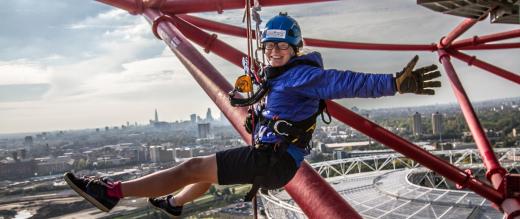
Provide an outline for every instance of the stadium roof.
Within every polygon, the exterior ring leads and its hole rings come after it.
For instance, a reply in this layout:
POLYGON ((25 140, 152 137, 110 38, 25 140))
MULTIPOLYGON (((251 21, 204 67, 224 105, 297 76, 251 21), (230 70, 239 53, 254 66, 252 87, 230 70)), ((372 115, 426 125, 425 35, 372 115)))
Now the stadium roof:
MULTIPOLYGON (((432 188, 417 185, 408 180, 411 173, 429 172, 422 168, 414 168, 381 170, 382 164, 373 166, 376 171, 348 174, 348 170, 337 176, 326 179, 340 195, 364 218, 385 218, 389 219, 408 218, 502 218, 503 214, 491 206, 490 202, 471 191, 463 190, 455 190, 432 188)), ((262 195, 263 201, 267 214, 272 218, 307 218, 297 205, 283 189, 279 191, 270 191, 270 195, 262 195)), ((403 155, 395 154, 388 154, 358 158, 353 158, 317 163, 312 166, 322 174, 327 171, 334 172, 336 170, 324 170, 335 165, 342 165, 342 169, 346 169, 356 162, 362 162, 366 165, 372 165, 374 160, 384 160, 389 165, 388 159, 398 160, 403 155)), ((460 150, 456 151, 449 151, 435 152, 439 155, 450 157, 454 162, 460 164, 469 157, 474 160, 478 161, 478 152, 474 150, 460 150)), ((496 151, 501 155, 501 160, 505 161, 516 153, 516 149, 501 149, 496 151)), ((481 163, 466 163, 472 166, 481 166, 481 163)), ((516 161, 512 161, 511 166, 516 167, 516 161)))

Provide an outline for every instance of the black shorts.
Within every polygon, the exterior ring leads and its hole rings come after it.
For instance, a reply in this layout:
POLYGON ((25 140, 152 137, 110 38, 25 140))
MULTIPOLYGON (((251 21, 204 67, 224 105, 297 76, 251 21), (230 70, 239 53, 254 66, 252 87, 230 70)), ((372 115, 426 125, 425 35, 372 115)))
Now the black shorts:
POLYGON ((271 189, 280 188, 286 185, 293 177, 298 169, 294 160, 291 155, 286 152, 278 155, 276 162, 270 163, 271 156, 273 152, 272 149, 258 149, 247 146, 218 152, 216 153, 218 180, 219 185, 244 184, 253 184, 253 182, 257 176, 263 176, 260 185, 262 188, 271 189), (272 166, 270 170, 269 172, 269 166, 272 166))

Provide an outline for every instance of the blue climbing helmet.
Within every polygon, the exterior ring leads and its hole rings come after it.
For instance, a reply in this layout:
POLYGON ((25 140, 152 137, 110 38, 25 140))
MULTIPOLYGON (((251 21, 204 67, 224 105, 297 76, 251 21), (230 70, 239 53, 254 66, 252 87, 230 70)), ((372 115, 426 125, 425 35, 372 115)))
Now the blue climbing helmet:
POLYGON ((297 48, 303 46, 302 36, 301 34, 301 30, 296 20, 289 16, 285 13, 280 13, 280 14, 272 18, 266 23, 265 28, 262 32, 262 36, 261 43, 268 42, 286 42, 293 46, 297 48))

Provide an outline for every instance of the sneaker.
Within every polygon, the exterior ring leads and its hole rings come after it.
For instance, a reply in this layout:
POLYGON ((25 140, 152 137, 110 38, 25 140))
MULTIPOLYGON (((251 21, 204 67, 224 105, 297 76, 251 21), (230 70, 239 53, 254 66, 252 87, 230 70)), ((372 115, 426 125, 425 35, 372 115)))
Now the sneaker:
POLYGON ((83 197, 92 204, 101 210, 107 212, 111 210, 118 202, 120 198, 109 197, 107 194, 107 190, 111 185, 112 182, 107 179, 108 178, 90 177, 86 176, 81 178, 76 177, 73 173, 68 172, 64 174, 64 178, 68 185, 76 192, 83 197))
POLYGON ((183 206, 176 206, 174 207, 170 206, 169 201, 173 196, 174 195, 169 195, 167 196, 158 197, 154 198, 150 198, 148 199, 148 203, 153 207, 163 212, 172 218, 175 218, 180 216, 182 212, 183 206))

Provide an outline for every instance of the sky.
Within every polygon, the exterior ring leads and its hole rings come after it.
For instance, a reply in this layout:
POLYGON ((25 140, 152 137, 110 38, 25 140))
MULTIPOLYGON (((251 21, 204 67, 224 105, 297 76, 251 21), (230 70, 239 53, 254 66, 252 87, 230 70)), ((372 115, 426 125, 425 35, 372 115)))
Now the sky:
MULTIPOLYGON (((142 16, 135 16, 95 1, 75 0, 3 0, 0 15, 0 133, 34 132, 118 126, 127 122, 145 124, 154 117, 154 109, 158 110, 160 121, 188 120, 190 114, 195 113, 204 117, 208 107, 212 109, 213 117, 219 117, 219 111, 165 44, 153 36, 150 26, 142 16)), ((335 2, 290 6, 264 7, 261 13, 264 22, 281 11, 287 12, 299 21, 304 37, 333 40, 384 43, 414 43, 427 44, 439 42, 440 37, 448 33, 464 19, 434 12, 417 5, 414 0, 393 0, 377 1, 350 0, 335 2)), ((439 64, 436 53, 426 52, 402 52, 343 50, 307 47, 307 51, 320 51, 324 59, 325 67, 371 73, 396 73, 416 54, 420 56, 419 66, 439 64)), ((457 60, 451 59, 470 99, 476 101, 520 96, 520 86, 457 60)), ((457 102, 446 76, 441 69, 443 87, 437 90, 435 96, 402 95, 373 99, 343 99, 338 102, 348 107, 354 106, 367 109, 397 107, 410 107, 422 105, 452 103, 457 102)), ((470 54, 513 72, 520 72, 520 50, 465 51, 470 54)), ((474 26, 462 38, 516 29, 519 25, 491 24, 486 20, 474 26)), ((243 10, 229 10, 220 15, 215 12, 202 13, 194 15, 234 25, 245 26, 241 21, 243 10)), ((230 82, 243 73, 240 69, 213 54, 204 54, 230 82)), ((246 43, 244 39, 218 34, 220 38, 245 52, 246 43)), ((509 42, 520 42, 516 39, 509 42)))

